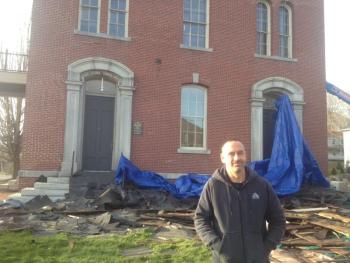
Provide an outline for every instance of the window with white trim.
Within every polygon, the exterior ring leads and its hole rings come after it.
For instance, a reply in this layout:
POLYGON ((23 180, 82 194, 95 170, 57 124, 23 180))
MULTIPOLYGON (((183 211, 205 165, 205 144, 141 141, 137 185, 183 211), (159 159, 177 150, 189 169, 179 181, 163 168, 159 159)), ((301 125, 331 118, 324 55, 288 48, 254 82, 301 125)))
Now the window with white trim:
POLYGON ((209 47, 208 46, 208 1, 210 0, 183 0, 183 43, 184 47, 205 48, 209 47))
POLYGON ((206 112, 207 90, 201 86, 193 85, 185 85, 181 90, 181 149, 197 149, 199 150, 206 149, 206 112))
POLYGON ((108 34, 110 35, 118 37, 127 37, 127 32, 128 10, 128 0, 110 0, 109 9, 109 15, 108 34))
POLYGON ((79 30, 83 32, 96 33, 100 32, 99 31, 98 27, 99 25, 99 0, 81 0, 80 3, 80 24, 79 30))
POLYGON ((257 3, 256 10, 256 54, 269 56, 270 54, 270 8, 269 4, 264 1, 262 1, 257 3))
POLYGON ((291 58, 292 56, 292 38, 291 17, 291 11, 290 7, 286 5, 283 5, 279 7, 279 56, 286 58, 291 58))

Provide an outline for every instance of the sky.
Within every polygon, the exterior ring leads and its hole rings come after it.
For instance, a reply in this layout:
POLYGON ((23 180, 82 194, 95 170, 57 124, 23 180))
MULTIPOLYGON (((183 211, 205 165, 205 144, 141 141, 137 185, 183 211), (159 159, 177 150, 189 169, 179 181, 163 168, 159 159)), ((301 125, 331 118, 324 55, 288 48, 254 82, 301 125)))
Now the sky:
MULTIPOLYGON (((348 16, 350 8, 350 0, 324 0, 325 12, 326 66, 326 80, 347 92, 350 93, 350 33, 350 21, 348 16)), ((19 51, 23 45, 23 40, 25 40, 31 13, 32 0, 0 0, 0 50, 19 51)))

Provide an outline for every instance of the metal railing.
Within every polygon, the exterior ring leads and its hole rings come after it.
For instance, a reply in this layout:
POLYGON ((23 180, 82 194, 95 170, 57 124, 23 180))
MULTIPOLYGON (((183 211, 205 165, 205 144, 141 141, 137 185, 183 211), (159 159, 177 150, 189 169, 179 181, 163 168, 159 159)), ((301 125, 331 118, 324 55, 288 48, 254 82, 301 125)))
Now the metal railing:
POLYGON ((0 71, 15 72, 27 72, 28 70, 28 55, 26 54, 13 53, 9 53, 7 49, 4 53, 0 51, 0 71))

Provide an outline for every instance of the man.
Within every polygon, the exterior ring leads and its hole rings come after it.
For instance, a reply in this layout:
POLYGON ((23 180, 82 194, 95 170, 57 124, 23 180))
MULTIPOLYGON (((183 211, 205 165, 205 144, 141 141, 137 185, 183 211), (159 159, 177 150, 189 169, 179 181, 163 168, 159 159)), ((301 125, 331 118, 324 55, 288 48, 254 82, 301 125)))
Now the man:
POLYGON ((248 263, 265 263, 269 262, 269 254, 276 246, 280 241, 283 235, 285 227, 285 218, 278 199, 271 186, 267 181, 252 170, 245 166, 246 162, 246 154, 245 149, 242 143, 238 141, 228 141, 223 146, 221 150, 221 160, 224 166, 216 170, 211 178, 206 184, 201 195, 195 214, 194 220, 197 233, 203 242, 212 249, 213 258, 213 262, 248 263), (268 223, 268 228, 266 225, 266 220, 268 223))

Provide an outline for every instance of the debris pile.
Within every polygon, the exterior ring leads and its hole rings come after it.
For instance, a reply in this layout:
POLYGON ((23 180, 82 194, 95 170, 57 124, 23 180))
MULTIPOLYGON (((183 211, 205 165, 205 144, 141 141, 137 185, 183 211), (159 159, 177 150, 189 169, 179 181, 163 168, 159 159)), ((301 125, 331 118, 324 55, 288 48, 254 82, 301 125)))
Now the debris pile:
MULTIPOLYGON (((101 185, 87 181, 85 186, 75 191, 71 191, 70 196, 64 201, 54 203, 46 196, 38 196, 24 205, 18 202, 9 200, 0 204, 0 230, 29 230, 38 235, 45 235, 63 232, 82 236, 109 233, 125 233, 131 228, 150 227, 156 231, 156 238, 167 239, 175 237, 196 238, 193 221, 194 211, 198 201, 197 197, 180 200, 173 197, 168 193, 164 191, 144 189, 138 189, 131 185, 126 185, 122 188, 109 184, 101 185)), ((295 195, 281 199, 288 223, 285 236, 280 249, 274 251, 271 255, 271 262, 350 262, 350 225, 349 194, 329 189, 313 188, 306 188, 295 195)))

